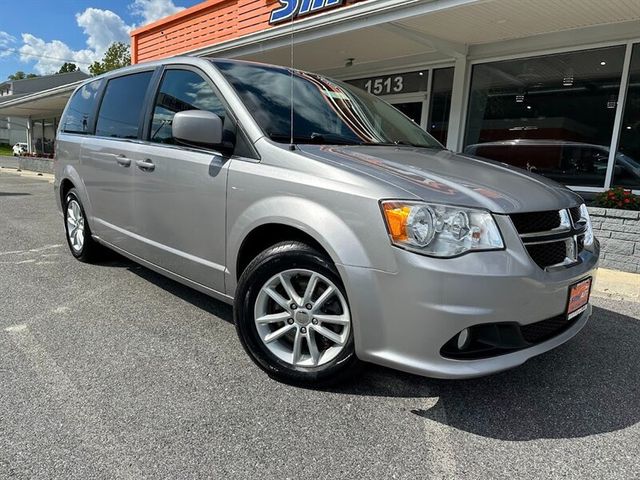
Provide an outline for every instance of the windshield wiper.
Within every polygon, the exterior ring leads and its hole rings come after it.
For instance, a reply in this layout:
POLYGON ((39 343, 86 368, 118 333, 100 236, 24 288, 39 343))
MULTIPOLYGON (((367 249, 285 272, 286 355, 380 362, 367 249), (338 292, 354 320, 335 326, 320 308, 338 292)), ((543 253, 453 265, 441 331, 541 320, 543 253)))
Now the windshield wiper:
POLYGON ((370 146, 406 146, 416 148, 421 148, 436 149, 440 150, 444 147, 434 145, 420 144, 416 144, 402 140, 397 140, 392 142, 377 142, 363 143, 363 145, 370 146))
MULTIPOLYGON (((361 145, 363 142, 358 142, 348 138, 337 135, 329 134, 312 133, 310 136, 293 136, 293 143, 308 144, 335 145, 361 145)), ((278 133, 272 133, 268 135, 270 139, 282 143, 291 141, 290 135, 278 133)))

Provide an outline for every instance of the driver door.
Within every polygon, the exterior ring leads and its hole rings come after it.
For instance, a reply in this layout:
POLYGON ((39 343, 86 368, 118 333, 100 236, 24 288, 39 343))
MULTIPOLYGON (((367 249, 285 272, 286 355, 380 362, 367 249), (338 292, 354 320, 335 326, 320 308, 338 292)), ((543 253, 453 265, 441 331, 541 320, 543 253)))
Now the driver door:
POLYGON ((181 66, 167 68, 163 73, 151 112, 151 119, 143 150, 143 158, 134 166, 134 211, 143 258, 167 270, 219 292, 224 292, 226 183, 230 159, 227 155, 215 150, 179 145, 173 137, 171 123, 176 112, 188 110, 208 110, 225 119, 226 111, 212 83, 196 69, 181 66))

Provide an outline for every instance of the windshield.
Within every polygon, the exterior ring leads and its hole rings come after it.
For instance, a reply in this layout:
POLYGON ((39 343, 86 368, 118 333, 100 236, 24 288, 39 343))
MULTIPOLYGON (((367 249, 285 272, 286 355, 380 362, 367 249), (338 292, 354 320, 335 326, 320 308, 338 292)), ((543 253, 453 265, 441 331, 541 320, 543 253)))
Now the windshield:
POLYGON ((317 75, 294 70, 292 79, 291 70, 285 68, 220 60, 212 61, 235 89, 260 127, 268 137, 277 142, 288 144, 291 140, 292 81, 293 85, 293 135, 295 143, 308 143, 358 145, 407 145, 430 148, 443 148, 436 140, 403 114, 385 102, 355 87, 317 75))

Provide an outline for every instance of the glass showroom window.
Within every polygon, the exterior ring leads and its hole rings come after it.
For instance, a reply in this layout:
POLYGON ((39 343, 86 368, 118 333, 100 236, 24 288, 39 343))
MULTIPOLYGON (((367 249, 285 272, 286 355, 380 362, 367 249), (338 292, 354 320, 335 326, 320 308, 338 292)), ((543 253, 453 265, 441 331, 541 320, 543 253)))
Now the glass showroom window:
POLYGON ((454 68, 450 68, 434 69, 431 90, 431 101, 429 115, 429 119, 427 131, 445 146, 447 141, 452 92, 453 86, 454 68))
POLYGON ((625 54, 625 46, 612 47, 475 65, 473 69, 465 145, 467 153, 494 159, 544 175, 570 186, 604 187, 625 54))
POLYGON ((640 45, 634 45, 630 68, 629 86, 624 111, 624 115, 621 130, 619 147, 614 168, 612 186, 620 186, 633 189, 640 190, 640 45))

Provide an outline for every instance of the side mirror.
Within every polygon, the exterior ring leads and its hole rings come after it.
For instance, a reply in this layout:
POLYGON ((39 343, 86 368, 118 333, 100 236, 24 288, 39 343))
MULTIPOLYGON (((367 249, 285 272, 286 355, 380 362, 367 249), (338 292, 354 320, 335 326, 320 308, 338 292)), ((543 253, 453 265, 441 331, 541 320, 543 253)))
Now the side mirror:
POLYGON ((217 115, 209 111, 195 110, 187 110, 175 114, 172 123, 172 134, 175 139, 184 143, 211 146, 218 146, 222 145, 223 127, 222 119, 217 115))

